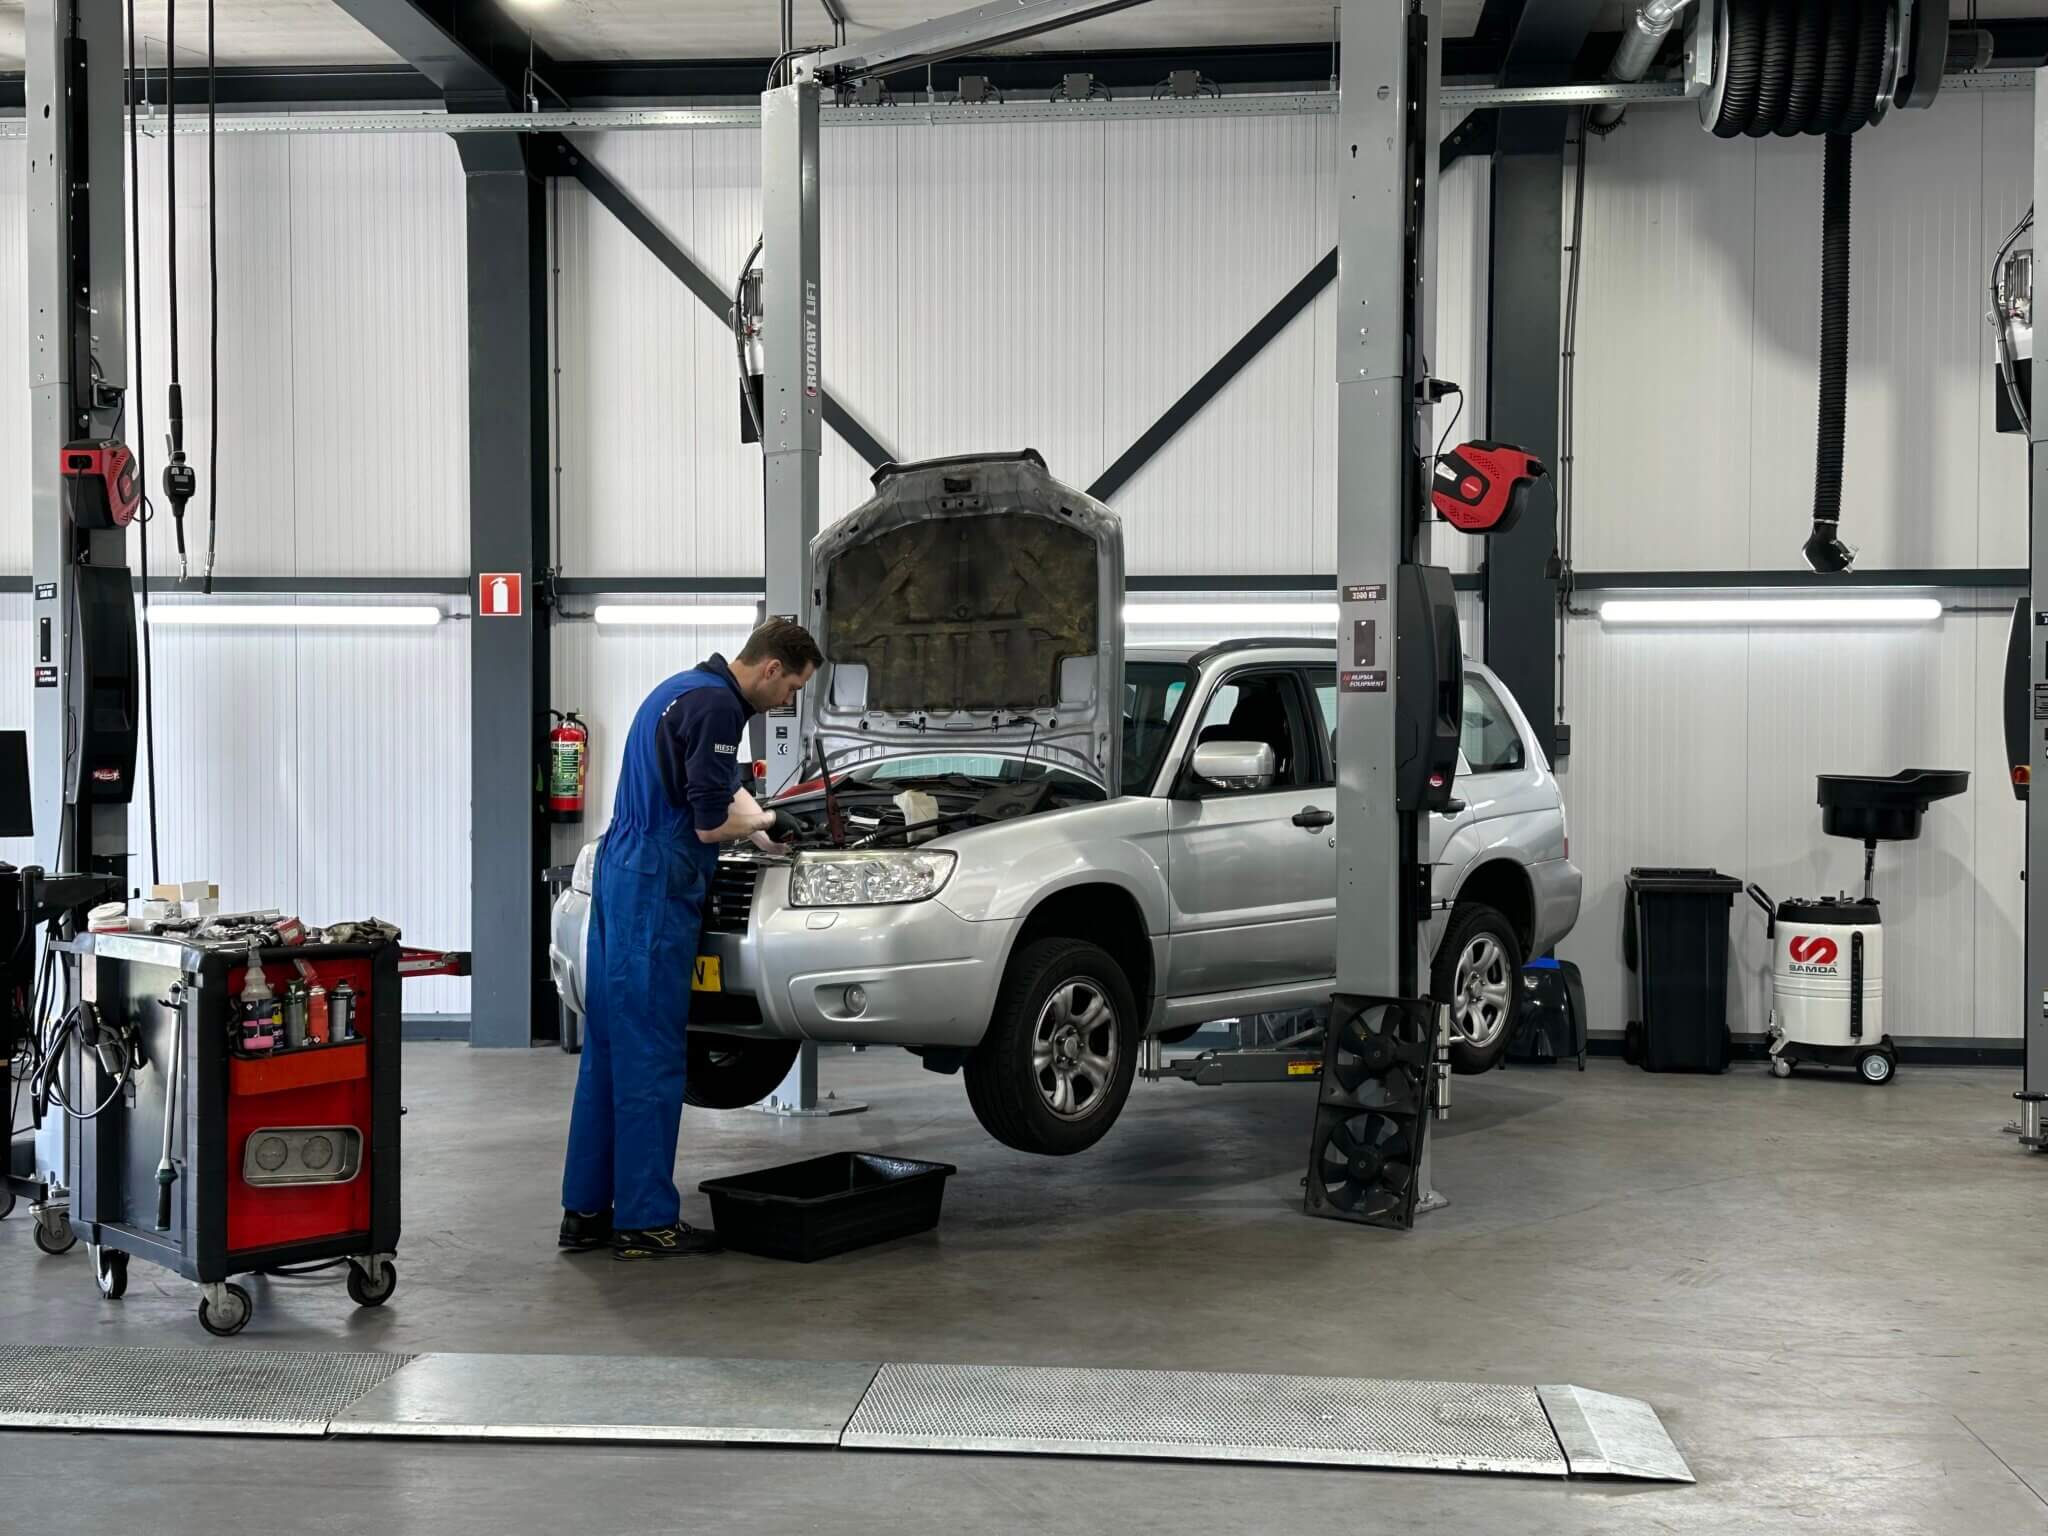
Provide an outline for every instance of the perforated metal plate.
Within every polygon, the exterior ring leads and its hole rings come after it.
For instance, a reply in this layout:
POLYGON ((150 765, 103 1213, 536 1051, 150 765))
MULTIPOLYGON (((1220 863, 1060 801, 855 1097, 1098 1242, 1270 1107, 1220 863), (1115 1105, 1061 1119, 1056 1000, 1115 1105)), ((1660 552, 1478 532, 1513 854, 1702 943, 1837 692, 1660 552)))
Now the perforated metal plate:
POLYGON ((410 1354, 0 1345, 0 1427, 23 1428, 131 1430, 321 1436, 336 1413, 412 1361, 410 1354))
POLYGON ((1569 1469, 1535 1391, 1503 1385, 1213 1373, 980 1366, 884 1365, 840 1441, 847 1448, 925 1449, 1264 1462, 1508 1473, 1563 1477, 1569 1469))

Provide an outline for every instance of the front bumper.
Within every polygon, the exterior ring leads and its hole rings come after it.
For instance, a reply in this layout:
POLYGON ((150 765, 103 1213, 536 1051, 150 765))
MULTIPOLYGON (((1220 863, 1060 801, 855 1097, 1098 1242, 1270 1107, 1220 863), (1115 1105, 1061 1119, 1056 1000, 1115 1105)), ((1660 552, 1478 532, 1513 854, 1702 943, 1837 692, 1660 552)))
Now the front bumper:
POLYGON ((701 952, 720 958, 724 1001, 697 995, 707 1022, 745 1013, 750 999, 763 1033, 828 1042, 971 1047, 985 1034, 1016 925, 1014 921, 968 922, 936 900, 877 907, 797 908, 788 903, 789 866, 762 860, 746 932, 708 932, 699 943, 701 952), (857 986, 865 996, 858 1014, 848 1008, 847 988, 857 986))

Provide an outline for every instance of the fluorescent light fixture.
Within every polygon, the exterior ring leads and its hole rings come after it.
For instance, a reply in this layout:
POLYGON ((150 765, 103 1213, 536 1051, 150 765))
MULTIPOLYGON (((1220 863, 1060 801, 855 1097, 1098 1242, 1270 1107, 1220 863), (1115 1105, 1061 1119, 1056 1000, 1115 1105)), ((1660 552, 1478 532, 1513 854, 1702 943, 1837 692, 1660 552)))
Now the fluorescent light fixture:
POLYGON ((1336 625, 1339 610, 1334 602, 1231 602, 1227 603, 1189 603, 1127 604, 1123 612, 1126 626, 1176 626, 1193 627, 1227 625, 1282 627, 1293 625, 1336 625))
POLYGON ((1939 619, 1941 603, 1934 597, 1826 596, 1792 595, 1781 597, 1612 599, 1600 604, 1599 615, 1602 624, 1664 626, 1850 624, 1854 625, 1922 623, 1939 619))
POLYGON ((436 626, 445 616, 440 608, 434 606, 311 604, 248 604, 228 602, 158 602, 148 607, 148 621, 153 626, 194 627, 383 628, 420 628, 436 626))
POLYGON ((688 606, 679 604, 600 604, 595 608, 594 617, 597 625, 611 627, 672 627, 676 626, 754 628, 758 610, 753 604, 688 606))

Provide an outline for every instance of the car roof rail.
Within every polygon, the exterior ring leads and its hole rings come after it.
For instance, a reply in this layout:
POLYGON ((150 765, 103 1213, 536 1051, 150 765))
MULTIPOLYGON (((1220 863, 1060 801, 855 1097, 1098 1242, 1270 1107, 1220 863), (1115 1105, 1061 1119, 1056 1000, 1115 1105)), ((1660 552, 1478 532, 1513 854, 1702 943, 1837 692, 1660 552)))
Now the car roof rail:
POLYGON ((1028 447, 1017 451, 956 455, 902 463, 890 461, 875 469, 871 477, 871 484, 879 490, 888 480, 913 472, 962 466, 977 466, 994 463, 1030 463, 1042 471, 1049 472, 1045 459, 1037 449, 1028 447))
POLYGON ((1221 642, 1200 650, 1190 657, 1190 664, 1201 666, 1221 655, 1246 650, 1292 648, 1329 648, 1334 651, 1337 643, 1334 637, 1288 636, 1255 636, 1221 642))

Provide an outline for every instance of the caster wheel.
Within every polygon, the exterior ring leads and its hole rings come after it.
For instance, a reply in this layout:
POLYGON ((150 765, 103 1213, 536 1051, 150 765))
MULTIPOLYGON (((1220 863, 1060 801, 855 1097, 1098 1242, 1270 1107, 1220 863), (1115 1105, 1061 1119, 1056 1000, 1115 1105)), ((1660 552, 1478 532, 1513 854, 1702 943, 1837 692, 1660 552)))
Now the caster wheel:
POLYGON ((124 1295, 127 1287, 129 1254, 122 1250, 100 1247, 94 1253, 96 1280, 100 1292, 107 1300, 118 1300, 124 1295))
POLYGON ((1895 1068, 1891 1056, 1881 1052, 1869 1052, 1859 1058, 1857 1065, 1859 1073, 1864 1081, 1873 1085, 1884 1085, 1893 1079, 1895 1068))
POLYGON ((68 1252, 79 1240, 70 1222, 67 1214, 53 1219, 39 1218, 36 1225, 34 1240, 36 1247, 46 1254, 54 1256, 68 1252))
POLYGON ((396 1265, 388 1261, 382 1265, 382 1285, 374 1285, 362 1267, 351 1261, 346 1283, 349 1296, 357 1306, 366 1308, 382 1306, 395 1291, 397 1280, 396 1265))
POLYGON ((12 1214, 17 1202, 17 1197, 12 1187, 0 1187, 0 1220, 4 1220, 8 1215, 12 1214))
POLYGON ((1772 1059, 1770 1067, 1771 1074, 1778 1078, 1788 1078, 1793 1074, 1793 1061, 1781 1056, 1772 1059))
POLYGON ((252 1316, 253 1308, 250 1296, 243 1288, 230 1283, 223 1287, 224 1300, 219 1308, 215 1308, 209 1299, 201 1299, 198 1309, 198 1318, 202 1327, 210 1334, 221 1337, 228 1337, 239 1333, 247 1324, 252 1316))

